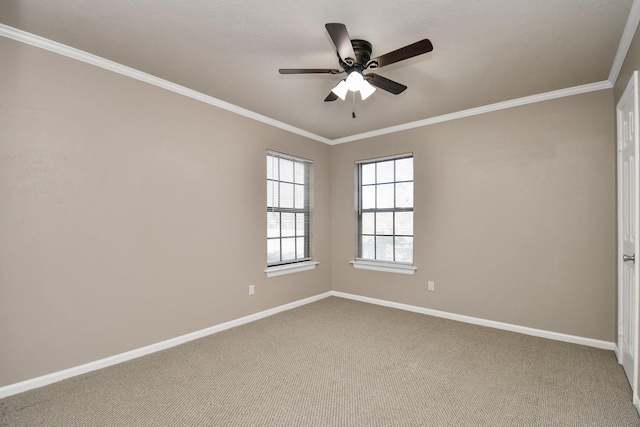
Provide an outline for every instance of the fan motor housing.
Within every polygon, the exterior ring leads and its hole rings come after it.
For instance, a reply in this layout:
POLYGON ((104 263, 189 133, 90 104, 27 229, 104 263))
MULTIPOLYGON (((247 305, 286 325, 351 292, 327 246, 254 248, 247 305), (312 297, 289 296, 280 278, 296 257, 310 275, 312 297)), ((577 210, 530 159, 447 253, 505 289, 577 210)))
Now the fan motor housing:
POLYGON ((353 48, 356 57, 353 65, 351 67, 343 61, 338 54, 339 63, 342 68, 346 70, 353 68, 358 68, 361 72, 365 67, 370 60, 372 49, 372 44, 365 40, 356 39, 351 40, 353 48))

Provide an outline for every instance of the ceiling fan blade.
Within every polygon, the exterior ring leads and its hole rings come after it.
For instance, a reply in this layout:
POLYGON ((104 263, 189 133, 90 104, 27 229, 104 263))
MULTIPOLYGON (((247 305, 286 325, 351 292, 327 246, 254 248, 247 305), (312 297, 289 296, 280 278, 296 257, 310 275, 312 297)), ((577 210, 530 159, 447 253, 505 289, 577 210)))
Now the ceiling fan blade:
POLYGON ((401 93, 408 88, 406 86, 401 84, 381 76, 373 73, 369 73, 364 78, 372 85, 396 95, 401 93))
POLYGON ((328 102, 337 100, 338 98, 338 97, 334 92, 330 92, 328 96, 325 98, 324 102, 328 102))
POLYGON ((333 69, 279 69, 279 74, 338 74, 342 72, 341 70, 333 69))
POLYGON ((377 63, 377 67, 370 67, 373 68, 378 68, 420 55, 426 53, 433 51, 433 44, 427 38, 422 40, 401 48, 378 57, 370 60, 369 64, 377 63))
POLYGON ((345 25, 340 23, 327 23, 325 27, 329 34, 333 42, 342 61, 348 65, 352 65, 356 58, 352 43, 345 25))

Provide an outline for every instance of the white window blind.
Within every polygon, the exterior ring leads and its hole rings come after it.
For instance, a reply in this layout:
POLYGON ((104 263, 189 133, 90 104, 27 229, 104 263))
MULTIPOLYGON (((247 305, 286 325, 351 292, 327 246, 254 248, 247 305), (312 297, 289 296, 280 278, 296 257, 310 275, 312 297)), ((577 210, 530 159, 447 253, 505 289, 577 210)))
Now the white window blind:
POLYGON ((309 182, 311 161, 269 151, 267 157, 267 266, 274 266, 304 261, 311 259, 310 250, 310 206, 309 195, 310 187, 309 182))

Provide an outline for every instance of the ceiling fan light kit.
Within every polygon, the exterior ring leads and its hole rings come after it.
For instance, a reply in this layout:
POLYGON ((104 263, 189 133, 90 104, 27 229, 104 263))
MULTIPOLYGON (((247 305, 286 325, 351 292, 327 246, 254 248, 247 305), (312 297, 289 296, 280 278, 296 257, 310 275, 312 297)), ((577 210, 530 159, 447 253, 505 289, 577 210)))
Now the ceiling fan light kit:
POLYGON ((366 81, 362 74, 357 71, 352 71, 346 79, 340 81, 337 86, 332 89, 332 92, 344 101, 348 91, 359 92, 363 101, 375 92, 376 88, 366 81))
POLYGON ((325 102, 334 101, 339 98, 344 101, 348 91, 359 92, 364 101, 379 88, 398 96, 408 87, 374 73, 364 74, 365 70, 378 68, 433 51, 433 46, 429 40, 425 39, 370 60, 372 45, 365 40, 351 39, 344 24, 338 23, 329 23, 325 26, 336 48, 339 64, 342 70, 334 69, 279 69, 280 74, 336 74, 347 73, 347 78, 340 81, 337 85, 325 99, 325 102))

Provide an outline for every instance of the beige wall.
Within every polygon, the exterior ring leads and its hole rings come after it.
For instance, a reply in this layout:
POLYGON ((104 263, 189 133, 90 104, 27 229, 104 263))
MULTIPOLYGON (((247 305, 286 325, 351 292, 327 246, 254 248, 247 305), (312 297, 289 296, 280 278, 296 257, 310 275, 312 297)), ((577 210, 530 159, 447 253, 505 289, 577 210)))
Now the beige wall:
POLYGON ((493 320, 609 341, 615 341, 615 170, 613 89, 530 105, 331 147, 62 56, 0 38, 0 221, 0 387, 107 357, 320 293, 331 289, 493 320), (408 151, 416 153, 416 274, 412 276, 357 270, 347 264, 354 256, 353 161, 408 151), (265 150, 272 149, 314 160, 313 250, 320 264, 315 271, 265 279, 265 150), (426 280, 436 281, 436 292, 426 292, 426 280), (256 296, 248 296, 247 285, 256 284, 256 296))
POLYGON ((330 147, 120 75, 0 37, 0 283, 0 387, 131 350, 330 290, 330 214, 329 203, 330 147), (265 155, 268 148, 314 160, 314 205, 313 248, 320 265, 313 271, 267 279, 264 273, 266 258, 266 234, 265 155), (256 296, 248 296, 248 284, 256 284, 256 296))
POLYGON ((616 310, 615 157, 612 113, 613 90, 606 90, 509 109, 332 147, 332 197, 333 249, 332 282, 334 290, 513 324, 607 341, 615 341, 616 310), (414 276, 354 269, 348 262, 354 258, 354 161, 405 152, 414 152, 415 184, 415 264, 418 269, 414 276), (435 280, 435 292, 427 292, 427 280, 435 280))

